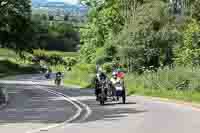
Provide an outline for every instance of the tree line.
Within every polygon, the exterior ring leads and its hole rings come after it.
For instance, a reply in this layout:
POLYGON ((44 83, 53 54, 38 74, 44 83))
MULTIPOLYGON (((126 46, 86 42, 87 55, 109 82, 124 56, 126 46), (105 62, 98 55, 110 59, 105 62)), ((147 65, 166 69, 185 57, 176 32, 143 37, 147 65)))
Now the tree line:
POLYGON ((1 0, 0 3, 0 15, 1 13, 0 22, 0 46, 3 47, 10 48, 14 50, 19 53, 23 53, 23 51, 32 52, 33 52, 33 49, 39 49, 37 48, 49 50, 70 51, 76 51, 76 47, 79 43, 79 34, 78 30, 73 28, 73 25, 62 22, 62 23, 54 21, 54 22, 50 21, 48 16, 39 14, 34 14, 33 16, 31 9, 31 0, 18 0, 14 1, 10 0, 1 0))
POLYGON ((169 0, 98 0, 100 1, 92 0, 81 0, 91 8, 88 15, 88 21, 87 26, 90 28, 81 30, 81 61, 85 63, 94 64, 105 64, 117 62, 123 63, 129 72, 143 72, 144 69, 154 69, 156 72, 157 68, 168 66, 172 68, 177 65, 184 65, 199 66, 200 64, 200 25, 200 1, 196 0, 186 0, 182 1, 176 0, 172 0, 172 4, 169 0), (180 8, 178 8, 177 4, 181 4, 180 8))

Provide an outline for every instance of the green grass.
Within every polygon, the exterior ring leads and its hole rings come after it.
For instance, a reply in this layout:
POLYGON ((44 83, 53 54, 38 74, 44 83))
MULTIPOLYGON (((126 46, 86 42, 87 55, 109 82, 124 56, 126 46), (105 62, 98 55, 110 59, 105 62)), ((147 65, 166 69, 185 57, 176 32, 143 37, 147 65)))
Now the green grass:
POLYGON ((174 99, 192 102, 200 102, 200 72, 198 68, 193 69, 190 67, 177 67, 174 69, 168 69, 160 70, 157 72, 146 72, 146 73, 142 75, 132 74, 128 74, 126 77, 126 82, 125 80, 128 89, 128 93, 131 94, 145 95, 147 96, 160 97, 165 98, 174 99), (189 82, 187 83, 184 81, 188 80, 189 82))
POLYGON ((28 65, 24 65, 18 64, 9 60, 1 60, 0 63, 0 78, 13 75, 22 74, 28 74, 38 72, 39 68, 35 67, 35 66, 30 64, 28 65))
POLYGON ((19 56, 13 51, 8 49, 0 48, 0 59, 5 59, 17 57, 19 56))
POLYGON ((82 71, 75 69, 77 70, 73 70, 70 72, 66 72, 65 76, 66 75, 64 82, 66 84, 71 84, 78 85, 84 88, 91 87, 92 80, 94 76, 94 74, 90 73, 89 73, 86 71, 82 71))
POLYGON ((47 55, 56 55, 54 54, 64 57, 76 57, 80 54, 77 52, 64 52, 56 51, 52 51, 38 50, 34 50, 35 53, 43 53, 47 55))
MULTIPOLYGON (((15 52, 9 49, 1 48, 0 49, 0 77, 8 76, 10 75, 23 74, 30 73, 38 71, 39 67, 35 66, 31 61, 27 59, 25 60, 21 59, 15 52)), ((78 53, 76 52, 69 52, 51 51, 39 50, 35 50, 33 51, 37 54, 43 54, 47 56, 56 55, 60 56, 61 57, 67 57, 66 59, 68 60, 68 57, 76 57, 78 56, 78 53)), ((62 72, 66 71, 66 66, 62 65, 58 65, 54 66, 48 66, 54 71, 62 71, 62 72)), ((26 57, 30 57, 33 55, 26 53, 26 57)))
POLYGON ((65 73, 66 76, 65 77, 64 83, 67 84, 73 84, 78 85, 84 88, 91 87, 92 85, 92 83, 94 76, 95 73, 94 72, 95 66, 93 65, 80 64, 76 65, 75 67, 73 67, 72 71, 68 72, 65 73))
POLYGON ((39 68, 39 67, 33 65, 32 62, 26 61, 28 60, 23 60, 13 51, 9 49, 1 48, 0 49, 0 78, 14 75, 19 74, 26 74, 38 72, 39 68))

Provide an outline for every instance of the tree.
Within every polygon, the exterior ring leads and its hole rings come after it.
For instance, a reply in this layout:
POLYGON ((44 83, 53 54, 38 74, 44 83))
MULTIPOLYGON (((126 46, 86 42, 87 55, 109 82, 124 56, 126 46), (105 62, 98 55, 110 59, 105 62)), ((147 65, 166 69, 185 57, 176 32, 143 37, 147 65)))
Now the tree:
POLYGON ((198 21, 199 23, 200 21, 200 1, 199 0, 195 0, 195 2, 193 4, 193 10, 192 17, 198 21))
POLYGON ((54 20, 54 16, 50 15, 49 18, 50 21, 53 21, 54 20))
POLYGON ((200 65, 200 33, 200 27, 196 20, 191 21, 186 27, 184 32, 183 33, 183 45, 177 48, 177 63, 185 65, 200 65))
POLYGON ((0 22, 0 44, 4 47, 12 48, 13 49, 17 51, 28 50, 32 46, 30 45, 32 44, 28 43, 31 39, 31 23, 30 19, 31 13, 31 9, 30 0, 18 0, 14 1, 10 0, 4 0, 0 1, 0 15, 1 13, 0 22))
POLYGON ((85 1, 90 7, 91 8, 88 15, 88 22, 87 27, 90 27, 87 29, 81 29, 81 43, 83 43, 81 50, 81 55, 85 61, 90 62, 94 61, 96 56, 96 49, 99 48, 103 47, 107 45, 111 36, 117 35, 122 29, 122 28, 124 24, 124 20, 122 15, 120 12, 120 5, 119 0, 115 0, 103 1, 102 0, 96 1, 92 0, 88 0, 86 1, 85 1))

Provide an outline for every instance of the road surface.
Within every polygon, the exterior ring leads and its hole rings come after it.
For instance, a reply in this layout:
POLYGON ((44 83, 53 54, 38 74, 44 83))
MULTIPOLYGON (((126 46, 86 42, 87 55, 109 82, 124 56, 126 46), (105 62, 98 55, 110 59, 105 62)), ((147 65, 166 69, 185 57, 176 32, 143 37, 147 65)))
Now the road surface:
POLYGON ((189 106, 149 99, 149 98, 138 96, 131 96, 127 98, 127 104, 124 105, 119 103, 108 103, 104 106, 100 106, 95 100, 93 94, 93 90, 89 89, 80 90, 80 89, 72 87, 64 88, 57 88, 49 84, 49 81, 45 81, 41 76, 35 75, 32 76, 29 75, 25 76, 19 76, 11 80, 13 81, 0 81, 2 83, 7 87, 10 97, 10 102, 7 107, 0 110, 0 132, 5 133, 72 133, 100 133, 105 132, 122 133, 133 133, 131 132, 140 133, 200 133, 200 114, 199 110, 189 106))

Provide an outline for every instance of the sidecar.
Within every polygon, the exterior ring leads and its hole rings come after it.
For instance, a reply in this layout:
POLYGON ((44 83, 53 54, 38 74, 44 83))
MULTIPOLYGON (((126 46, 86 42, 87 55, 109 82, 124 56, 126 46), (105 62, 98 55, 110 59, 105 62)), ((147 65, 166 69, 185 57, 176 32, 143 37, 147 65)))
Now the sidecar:
POLYGON ((114 86, 115 88, 115 95, 118 101, 120 97, 121 99, 122 97, 122 101, 124 105, 126 102, 126 92, 125 88, 122 83, 119 83, 114 86))

